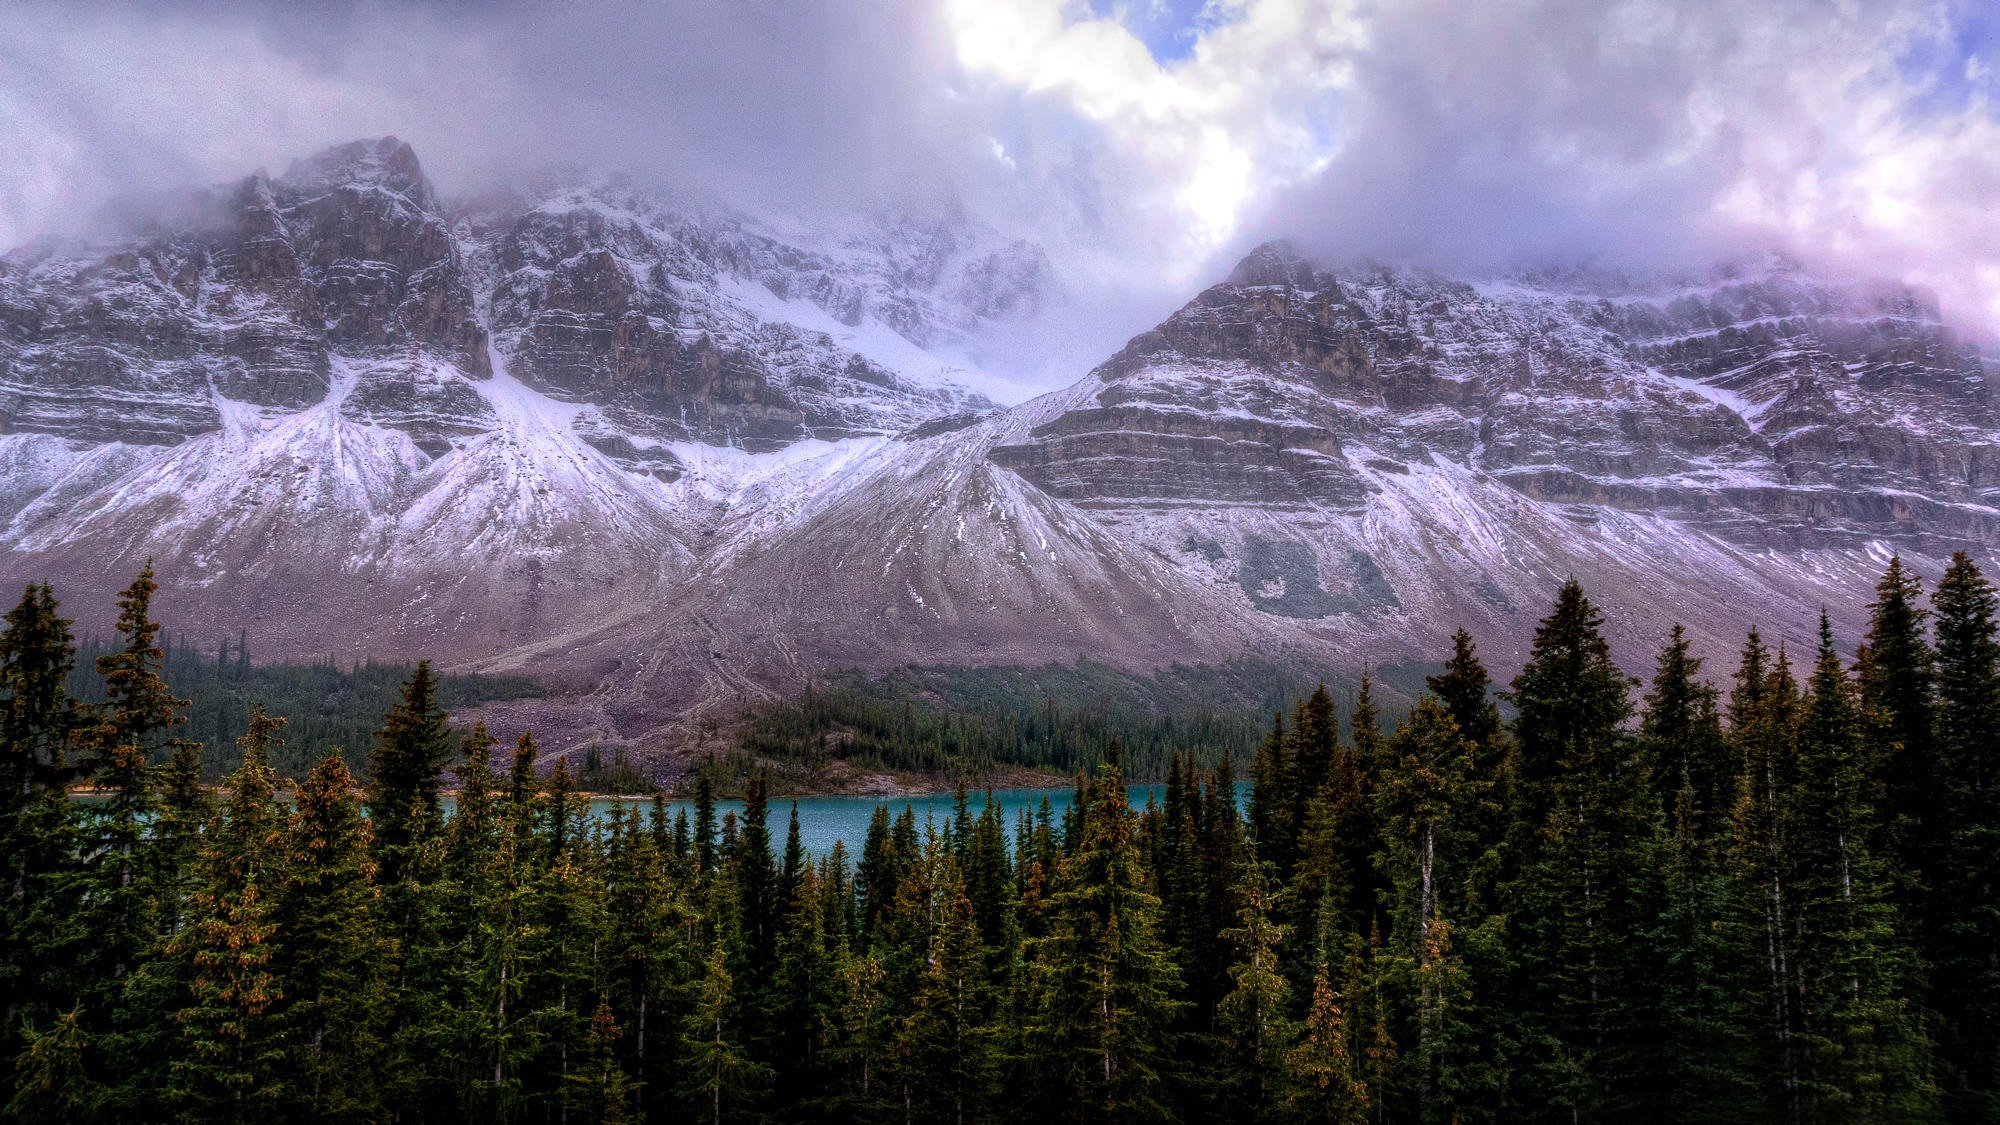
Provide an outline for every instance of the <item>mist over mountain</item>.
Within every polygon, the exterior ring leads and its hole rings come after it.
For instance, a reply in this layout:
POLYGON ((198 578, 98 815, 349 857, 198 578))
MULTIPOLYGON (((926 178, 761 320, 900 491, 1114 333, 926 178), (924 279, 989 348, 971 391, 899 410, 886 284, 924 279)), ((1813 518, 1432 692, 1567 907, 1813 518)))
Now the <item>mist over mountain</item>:
POLYGON ((543 176, 465 196, 440 191, 411 145, 392 137, 350 142, 201 192, 136 206, 86 237, 45 237, 0 258, 0 576, 60 580, 81 615, 107 617, 111 595, 150 559, 182 630, 248 635, 265 656, 440 656, 455 666, 533 674, 556 689, 523 707, 557 748, 589 742, 670 751, 678 731, 842 669, 1103 662, 1137 671, 1281 652, 1330 671, 1429 660, 1454 628, 1472 628, 1500 669, 1560 581, 1575 575, 1611 607, 1617 651, 1639 661, 1669 620, 1686 624, 1703 652, 1733 647, 1749 606, 1767 636, 1805 643, 1823 605, 1850 631, 1890 554, 1929 574, 1958 549, 1988 557, 1996 540, 1993 364, 1920 287, 1819 272, 1774 253, 1672 270, 1557 269, 1463 274, 1305 255, 1309 241, 1268 243, 1063 388, 1036 398, 971 358, 1068 314, 1069 290, 1047 250, 958 213, 855 211, 818 229, 611 176, 543 176))

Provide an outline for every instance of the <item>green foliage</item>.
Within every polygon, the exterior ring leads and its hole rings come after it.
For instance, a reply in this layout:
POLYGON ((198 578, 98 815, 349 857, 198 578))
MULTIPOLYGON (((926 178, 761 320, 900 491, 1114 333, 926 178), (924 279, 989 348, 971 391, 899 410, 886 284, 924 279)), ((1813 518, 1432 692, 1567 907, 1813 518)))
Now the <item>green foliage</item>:
MULTIPOLYGON (((852 871, 844 848, 806 855, 795 814, 776 832, 765 773, 746 773, 744 809, 717 817, 717 762, 696 772, 693 817, 622 807, 594 817, 565 763, 543 777, 528 734, 496 774, 491 732, 446 725, 442 681, 421 664, 382 703, 366 794, 342 754, 319 747, 287 804, 279 788, 299 727, 246 703, 224 791, 205 790, 143 577, 129 590, 96 687, 77 686, 74 649, 50 591, 32 587, 0 632, 0 822, 10 863, 3 950, 8 1071, 0 1121, 933 1121, 1694 1122, 1991 1121, 2000 1085, 1992 1018, 2000 1009, 1997 600, 1976 567, 1959 558, 1921 612, 1913 577, 1894 570, 1851 669, 1825 628, 1806 685, 1752 633, 1725 704, 1681 631, 1668 636, 1641 702, 1608 653, 1597 610, 1572 582, 1542 623, 1504 714, 1467 635, 1405 718, 1383 724, 1367 677, 1353 695, 1290 678, 1292 700, 1235 700, 1277 722, 1195 723, 1218 695, 1174 672, 1146 682, 1189 701, 1170 721, 1076 703, 1077 679, 931 674, 924 706, 860 691, 798 729, 885 732, 875 755, 992 754, 1030 692, 1048 721, 1006 752, 1100 763, 1061 815, 1049 803, 1011 823, 962 784, 936 821, 878 806, 852 871), (1135 813, 1122 779, 1136 758, 1165 776, 1161 797, 1135 813), (1910 807, 1910 745, 1930 745, 1928 804, 1910 807), (1257 781, 1247 818, 1235 804, 1236 754, 1257 781), (438 792, 449 767, 461 786, 449 817, 438 792), (99 791, 71 801, 73 778, 99 791)), ((203 660, 204 671, 256 674, 244 659, 203 660)), ((618 768, 599 759, 581 772, 587 784, 618 768)))
MULTIPOLYGON (((160 676, 188 697, 185 722, 176 728, 177 735, 200 745, 203 779, 214 783, 237 766, 235 740, 245 732, 252 709, 258 705, 288 719, 289 741, 272 759, 281 778, 300 779, 330 750, 340 748, 351 772, 366 776, 368 750, 385 714, 413 669, 407 664, 362 661, 343 666, 329 660, 307 663, 252 663, 242 640, 203 649, 182 633, 169 638, 162 634, 160 676)), ((448 709, 537 695, 542 689, 527 677, 449 674, 437 676, 439 702, 448 709)), ((93 672, 96 660, 114 652, 108 644, 85 640, 76 651, 76 666, 58 681, 68 698, 98 703, 106 697, 104 680, 93 672)))
MULTIPOLYGON (((1170 669, 1142 677, 1089 662, 1034 668, 910 668, 883 677, 835 676, 793 699, 751 709, 741 741, 742 755, 776 762, 806 781, 836 760, 876 768, 977 776, 1006 766, 1069 774, 1098 765, 1103 748, 1115 740, 1124 748, 1123 774, 1133 780, 1160 780, 1177 754, 1211 768, 1225 755, 1249 761, 1269 714, 1311 687, 1313 680, 1288 664, 1245 658, 1220 667, 1170 669)), ((1422 668, 1391 669, 1402 687, 1422 683, 1422 668)))

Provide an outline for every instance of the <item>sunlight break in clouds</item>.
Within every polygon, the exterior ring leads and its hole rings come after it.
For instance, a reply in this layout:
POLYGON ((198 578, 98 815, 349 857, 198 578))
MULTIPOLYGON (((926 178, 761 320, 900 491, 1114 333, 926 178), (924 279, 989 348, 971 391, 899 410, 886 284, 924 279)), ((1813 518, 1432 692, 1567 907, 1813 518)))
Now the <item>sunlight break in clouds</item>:
POLYGON ((411 141, 446 195, 474 192, 518 169, 560 162, 628 170, 753 208, 827 216, 875 208, 959 207, 1046 247, 1077 301, 1062 332, 1073 337, 1050 379, 1153 322, 1258 240, 1284 236, 1329 255, 1369 255, 1473 272, 1577 259, 1631 269, 1686 264, 1777 247, 1818 265, 1886 273, 1934 286, 1950 316, 1987 331, 2000 327, 2000 125, 1996 125, 1996 17, 1973 0, 1607 0, 1225 0, 1083 4, 1077 0, 721 0, 382 4, 360 0, 310 10, 265 3, 23 3, 0 12, 0 243, 72 227, 111 194, 219 181, 357 136, 393 133, 411 141))
POLYGON ((1317 172, 1326 162, 1325 123, 1350 72, 1346 61, 1363 46, 1362 27, 1345 0, 1280 0, 1227 5, 1224 20, 1197 38, 1190 58, 1163 66, 1138 37, 1112 18, 1074 18, 1064 0, 946 0, 945 8, 960 62, 971 72, 1034 97, 1057 99, 1096 127, 1096 134, 1133 173, 1126 178, 1136 205, 1161 227, 1171 273, 1188 275, 1237 234, 1246 210, 1258 194, 1317 172))

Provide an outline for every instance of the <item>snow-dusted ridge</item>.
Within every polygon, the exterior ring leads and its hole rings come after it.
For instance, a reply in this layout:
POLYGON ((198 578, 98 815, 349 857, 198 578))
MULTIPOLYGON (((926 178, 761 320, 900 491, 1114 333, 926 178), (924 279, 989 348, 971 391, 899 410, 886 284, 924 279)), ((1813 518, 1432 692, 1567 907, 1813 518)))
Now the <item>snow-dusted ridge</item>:
POLYGON ((405 147, 390 139, 332 149, 283 177, 217 189, 188 223, 0 260, 0 579, 55 579, 82 620, 108 621, 111 595, 151 558, 177 629, 248 632, 261 655, 422 656, 543 676, 557 694, 494 718, 535 722, 558 748, 591 739, 666 748, 694 715, 718 716, 831 668, 1099 659, 1134 667, 1287 653, 1329 666, 1431 658, 1456 626, 1473 628, 1503 673, 1556 583, 1575 574, 1605 603, 1619 654, 1638 668, 1668 620, 1681 620, 1711 655, 1735 646, 1749 606, 1770 635, 1804 641, 1822 603, 1851 629, 1888 550, 1929 572, 1960 548, 1990 561, 2000 534, 2000 435, 1984 359, 1910 290, 1825 281, 1784 263, 1665 281, 1555 273, 1476 283, 1371 264, 1326 270, 1272 246, 1069 387, 1036 398, 961 361, 980 334, 1003 332, 1050 291, 1040 254, 963 222, 864 218, 828 237, 606 183, 561 185, 536 198, 443 204, 405 147))

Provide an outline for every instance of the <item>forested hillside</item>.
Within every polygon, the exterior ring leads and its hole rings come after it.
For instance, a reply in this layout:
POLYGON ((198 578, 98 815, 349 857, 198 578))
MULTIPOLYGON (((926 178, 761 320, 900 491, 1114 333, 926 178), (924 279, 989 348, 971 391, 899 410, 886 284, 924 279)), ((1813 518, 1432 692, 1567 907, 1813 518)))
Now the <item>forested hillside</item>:
POLYGON ((275 793, 286 720, 258 709, 225 792, 205 790, 151 616, 150 576, 125 592, 117 646, 96 658, 102 701, 71 694, 77 651, 50 589, 31 587, 0 635, 0 853, 9 865, 0 955, 11 1120, 828 1121, 1851 1122, 1988 1121, 2000 1113, 1999 657, 1993 588, 1962 555, 1933 591, 1892 562, 1856 650, 1823 628, 1816 652, 1772 651, 1753 631, 1726 686, 1717 686, 1676 628, 1644 683, 1612 664, 1596 607, 1570 582, 1541 623, 1505 714, 1466 634, 1406 719, 1387 730, 1365 681, 1345 715, 1322 688, 1297 701, 1244 762, 1170 759, 1164 800, 1135 812, 1114 740, 1068 810, 1008 822, 970 794, 940 823, 881 807, 859 852, 808 856, 756 777, 742 814, 716 815, 711 776, 701 775, 694 813, 588 813, 563 765, 540 777, 530 734, 501 755, 486 730, 451 731, 429 666, 417 666, 374 736, 365 791, 338 754, 314 763, 288 804, 275 793), (1239 768, 1255 783, 1247 814, 1232 799, 1239 768), (439 801, 447 769, 461 778, 450 815, 439 801))
MULTIPOLYGON (((399 685, 412 671, 412 665, 360 660, 344 667, 330 659, 304 664, 255 662, 243 637, 220 639, 211 651, 196 645, 183 635, 169 639, 161 633, 161 675, 187 702, 174 736, 200 742, 204 779, 217 781, 241 761, 236 741, 248 728, 252 712, 258 705, 287 718, 287 743, 273 751, 273 766, 281 777, 302 778, 327 750, 339 748, 351 770, 365 772, 368 747, 385 711, 396 701, 399 685)), ((451 708, 539 694, 539 687, 527 677, 452 674, 439 676, 440 702, 451 708)), ((115 651, 113 644, 87 640, 79 645, 78 658, 65 686, 72 699, 95 702, 105 699, 105 680, 96 671, 98 659, 115 651)))
MULTIPOLYGON (((873 678, 852 674, 829 677, 797 697, 751 708, 725 766, 743 779, 760 767, 772 768, 778 780, 809 780, 831 760, 935 776, 976 778, 1010 767, 1071 774, 1095 766, 1113 738, 1123 746, 1123 774, 1132 781, 1162 781, 1176 756, 1212 768, 1226 755, 1249 756, 1271 714, 1314 688, 1307 671, 1283 660, 1242 658, 1217 666, 1176 666, 1143 676, 1087 661, 1038 667, 916 667, 873 678)), ((1412 698, 1422 689, 1423 672, 1405 665, 1390 671, 1395 683, 1412 698)))

